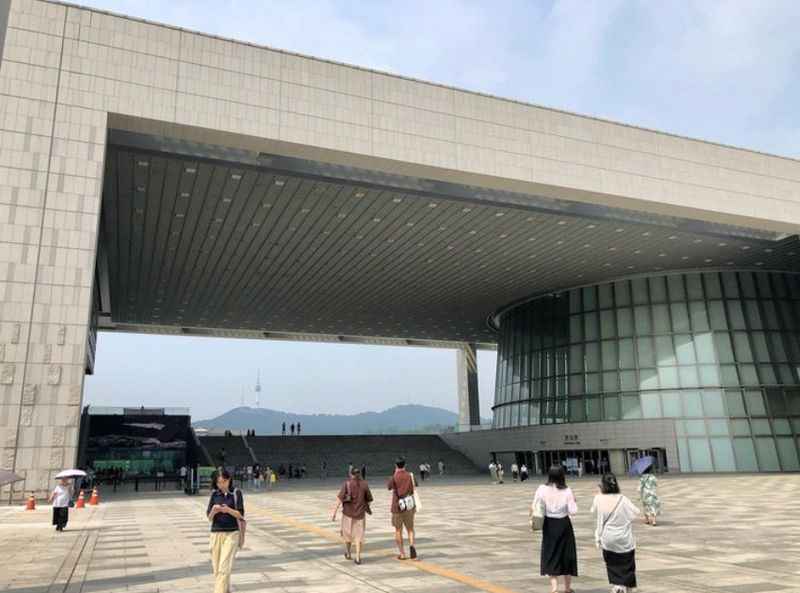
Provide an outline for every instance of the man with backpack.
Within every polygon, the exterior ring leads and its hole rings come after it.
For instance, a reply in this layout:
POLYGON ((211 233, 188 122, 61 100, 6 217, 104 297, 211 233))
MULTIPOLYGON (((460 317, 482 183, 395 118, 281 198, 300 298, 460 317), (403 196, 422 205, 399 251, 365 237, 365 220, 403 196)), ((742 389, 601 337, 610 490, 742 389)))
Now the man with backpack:
POLYGON ((399 458, 395 462, 396 468, 393 475, 387 483, 387 488, 392 491, 392 497, 390 510, 392 518, 391 522, 395 530, 395 539, 399 552, 398 559, 402 560, 406 559, 403 540, 403 527, 407 531, 409 543, 410 559, 417 559, 417 553, 415 548, 414 529, 414 520, 417 508, 414 493, 415 487, 413 474, 409 473, 405 468, 405 459, 399 458))

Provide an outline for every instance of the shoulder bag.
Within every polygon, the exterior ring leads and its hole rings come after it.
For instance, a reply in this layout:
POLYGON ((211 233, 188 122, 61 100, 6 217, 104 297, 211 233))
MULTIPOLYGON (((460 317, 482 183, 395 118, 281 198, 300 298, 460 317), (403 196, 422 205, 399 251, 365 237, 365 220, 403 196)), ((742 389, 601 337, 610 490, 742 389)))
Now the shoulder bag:
MULTIPOLYGON (((411 473, 412 483, 412 493, 403 497, 398 496, 398 505, 401 512, 410 511, 414 509, 416 505, 416 501, 414 495, 416 488, 415 489, 414 477, 411 473)), ((395 489, 396 493, 396 481, 394 481, 395 489)))
POLYGON ((530 518, 530 524, 531 530, 535 532, 542 530, 546 514, 546 509, 544 501, 536 496, 532 504, 532 510, 530 518))
POLYGON ((621 494, 612 510, 608 515, 603 522, 600 530, 597 537, 598 537, 597 542, 599 548, 607 523, 608 524, 609 520, 613 517, 617 510, 622 500, 621 494))
MULTIPOLYGON (((243 518, 237 520, 238 529, 239 535, 239 548, 242 549, 245 544, 246 527, 247 521, 243 518)), ((243 515, 244 509, 241 490, 237 489, 234 492, 237 510, 243 515)))

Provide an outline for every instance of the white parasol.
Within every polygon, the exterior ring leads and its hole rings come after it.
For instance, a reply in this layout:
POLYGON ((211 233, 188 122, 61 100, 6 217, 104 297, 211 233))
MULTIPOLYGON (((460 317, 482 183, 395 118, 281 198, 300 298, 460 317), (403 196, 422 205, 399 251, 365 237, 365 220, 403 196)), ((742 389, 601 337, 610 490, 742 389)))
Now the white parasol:
POLYGON ((87 475, 85 471, 77 469, 67 469, 69 470, 64 470, 55 476, 55 479, 71 478, 84 477, 87 475))

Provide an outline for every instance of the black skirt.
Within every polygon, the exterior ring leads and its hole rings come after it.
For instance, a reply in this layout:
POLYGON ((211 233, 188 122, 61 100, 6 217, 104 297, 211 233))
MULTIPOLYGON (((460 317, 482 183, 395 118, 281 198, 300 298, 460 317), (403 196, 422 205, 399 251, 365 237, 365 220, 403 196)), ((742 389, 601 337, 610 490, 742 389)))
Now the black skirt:
POLYGON ((603 557, 606 565, 609 583, 613 585, 617 585, 634 588, 637 587, 636 577, 635 554, 635 549, 625 553, 617 553, 603 549, 603 557))
POLYGON ((53 507, 53 515, 52 524, 58 527, 62 528, 66 526, 68 521, 68 507, 53 507))
POLYGON ((542 576, 561 576, 565 575, 578 576, 576 543, 573 528, 569 517, 559 518, 545 517, 542 530, 542 544, 541 549, 540 572, 542 576))

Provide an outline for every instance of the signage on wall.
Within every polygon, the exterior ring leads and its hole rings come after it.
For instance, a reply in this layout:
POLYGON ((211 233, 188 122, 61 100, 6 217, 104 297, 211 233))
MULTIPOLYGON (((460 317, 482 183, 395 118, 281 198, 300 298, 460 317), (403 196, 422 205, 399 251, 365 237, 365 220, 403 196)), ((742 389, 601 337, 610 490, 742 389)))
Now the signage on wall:
POLYGON ((563 442, 564 445, 579 445, 581 444, 579 435, 575 434, 565 434, 563 442))

